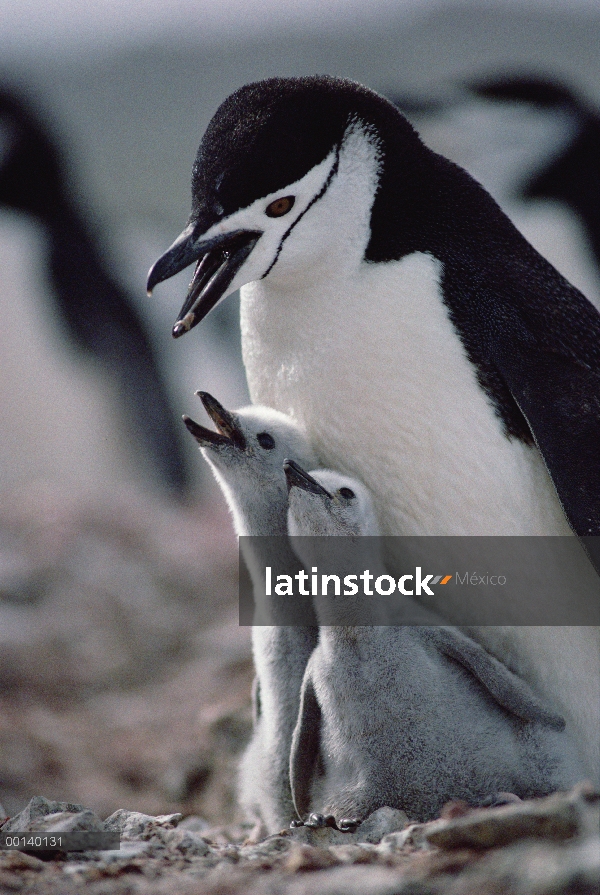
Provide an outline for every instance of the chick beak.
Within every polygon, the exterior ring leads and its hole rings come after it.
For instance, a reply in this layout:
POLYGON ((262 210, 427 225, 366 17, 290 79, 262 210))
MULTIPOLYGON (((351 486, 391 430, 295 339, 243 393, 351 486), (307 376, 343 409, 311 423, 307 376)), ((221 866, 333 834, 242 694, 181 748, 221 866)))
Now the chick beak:
POLYGON ((285 459, 283 466, 287 481, 288 493, 292 487, 297 487, 308 492, 334 499, 331 494, 293 460, 285 459))

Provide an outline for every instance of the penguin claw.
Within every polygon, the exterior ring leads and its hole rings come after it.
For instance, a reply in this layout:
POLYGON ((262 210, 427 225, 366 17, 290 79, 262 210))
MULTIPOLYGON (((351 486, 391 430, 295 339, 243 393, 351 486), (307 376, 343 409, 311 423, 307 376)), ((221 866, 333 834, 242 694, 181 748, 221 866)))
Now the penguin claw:
POLYGON ((325 816, 319 813, 311 813, 305 823, 305 827, 306 826, 310 828, 315 829, 321 828, 326 826, 325 816))
POLYGON ((305 822, 299 821, 292 821, 290 826, 293 828, 301 826, 305 826, 312 829, 319 829, 327 827, 346 833, 354 833, 360 824, 360 820, 356 818, 343 818, 337 823, 335 818, 332 814, 326 815, 313 811, 305 822))
POLYGON ((294 819, 290 823, 290 829, 294 829, 299 828, 305 825, 303 821, 294 819))
POLYGON ((305 823, 308 828, 317 829, 326 827, 330 827, 334 829, 338 829, 335 819, 332 815, 324 815, 320 813, 312 812, 305 823))

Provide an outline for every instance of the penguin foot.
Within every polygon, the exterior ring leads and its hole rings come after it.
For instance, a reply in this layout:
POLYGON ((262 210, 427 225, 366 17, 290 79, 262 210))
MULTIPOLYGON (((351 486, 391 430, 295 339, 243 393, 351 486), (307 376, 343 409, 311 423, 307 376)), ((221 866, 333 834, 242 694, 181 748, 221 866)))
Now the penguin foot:
POLYGON ((334 829, 338 829, 335 819, 332 815, 323 815, 323 814, 314 812, 310 814, 304 825, 310 828, 315 829, 330 827, 334 829))
POLYGON ((354 833, 362 821, 357 818, 341 818, 338 823, 333 815, 326 815, 316 812, 312 812, 309 816, 306 821, 296 820, 292 820, 290 824, 290 829, 295 829, 304 826, 313 829, 318 829, 328 827, 344 833, 354 833))

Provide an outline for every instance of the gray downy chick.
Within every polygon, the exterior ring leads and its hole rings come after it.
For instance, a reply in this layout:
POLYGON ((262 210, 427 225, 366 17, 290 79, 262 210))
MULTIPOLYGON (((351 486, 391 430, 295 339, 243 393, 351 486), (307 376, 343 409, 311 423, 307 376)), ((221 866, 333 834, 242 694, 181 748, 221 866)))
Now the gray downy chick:
MULTIPOLYGON (((528 685, 456 628, 441 626, 321 626, 319 644, 309 660, 302 687, 300 714, 293 738, 290 773, 294 803, 299 817, 313 826, 328 825, 349 831, 382 805, 402 809, 413 819, 423 821, 436 817, 446 801, 459 798, 478 806, 497 793, 510 792, 522 798, 541 796, 572 785, 583 775, 561 717, 545 709, 528 685)), ((292 537, 291 542, 306 568, 316 561, 314 546, 323 543, 318 534, 373 534, 370 495, 359 482, 330 471, 317 471, 303 481, 298 475, 289 493, 288 529, 292 537)))
MULTIPOLYGON (((265 605, 264 570, 266 565, 294 573, 301 567, 287 540, 287 487, 283 467, 283 459, 290 455, 309 465, 315 465, 314 454, 304 434, 289 417, 265 407, 249 406, 231 413, 208 393, 197 392, 217 429, 212 432, 184 415, 184 422, 199 444, 203 455, 210 465, 231 509, 236 533, 240 536, 280 536, 252 541, 252 553, 247 548, 245 557, 253 583, 258 615, 277 622, 276 607, 265 605)), ((282 626, 254 625, 252 629, 253 654, 256 673, 254 692, 254 729, 252 739, 241 763, 239 783, 239 802, 256 825, 251 836, 258 838, 288 826, 294 813, 289 780, 289 760, 293 730, 298 715, 300 688, 306 664, 318 638, 318 627, 306 625, 311 607, 297 605, 299 624, 282 626)))

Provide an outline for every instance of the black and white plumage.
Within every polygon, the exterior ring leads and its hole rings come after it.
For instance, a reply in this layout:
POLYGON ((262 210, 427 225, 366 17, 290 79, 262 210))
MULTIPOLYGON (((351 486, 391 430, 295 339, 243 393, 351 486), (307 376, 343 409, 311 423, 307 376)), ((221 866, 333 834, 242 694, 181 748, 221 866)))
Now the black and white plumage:
POLYGON ((477 96, 492 103, 508 103, 541 110, 558 120, 568 121, 571 135, 558 149, 535 170, 531 171, 518 186, 523 199, 552 199, 566 204, 579 218, 583 225, 598 266, 600 269, 600 112, 567 86, 551 78, 521 74, 504 74, 474 82, 468 86, 477 96))
POLYGON ((326 463, 336 450, 379 497, 376 471, 396 469, 382 507, 384 531, 422 534, 565 533, 561 511, 543 464, 548 468, 569 522, 579 535, 600 533, 600 469, 595 461, 600 425, 598 402, 600 314, 520 236, 489 195, 461 169, 427 149, 397 109, 377 94, 349 81, 323 78, 274 79, 243 87, 222 104, 204 136, 194 168, 192 217, 186 231, 149 274, 149 289, 192 262, 200 260, 176 333, 194 326, 225 293, 242 285, 242 328, 244 357, 252 399, 291 412, 303 423, 326 463), (352 415, 367 426, 377 417, 379 434, 356 446, 352 427, 340 419, 352 415), (401 393, 383 418, 374 390, 387 394, 388 387, 401 393), (323 434, 319 421, 332 396, 338 416, 323 434), (396 445, 410 447, 391 461, 389 435, 396 445), (343 451, 333 435, 337 429, 352 441, 343 451))
POLYGON ((116 386, 123 415, 142 455, 147 457, 155 482, 173 494, 183 496, 190 484, 180 432, 170 404, 169 395, 144 323, 132 299, 110 271, 88 216, 80 211, 72 190, 66 164, 61 151, 41 120, 20 97, 8 90, 1 90, 0 98, 0 207, 23 213, 37 222, 43 233, 47 278, 62 327, 72 346, 85 357, 97 361, 116 386))
MULTIPOLYGON (((226 293, 241 287, 242 346, 251 399, 292 415, 309 436, 322 464, 359 478, 373 494, 383 535, 599 535, 600 531, 600 316, 594 307, 528 244, 484 189, 459 167, 428 149, 398 110, 387 100, 356 83, 328 77, 268 80, 243 87, 222 103, 203 138, 194 167, 192 213, 188 227, 149 273, 149 289, 193 262, 198 262, 188 297, 174 331, 178 337, 197 324, 226 293)), ((481 628, 470 633, 518 672, 576 726, 592 777, 600 779, 598 629, 481 628)))
POLYGON ((315 456, 304 434, 290 418, 268 408, 253 406, 230 413, 208 393, 199 392, 203 404, 218 429, 215 433, 185 416, 184 421, 211 467, 231 509, 237 535, 253 537, 244 547, 245 560, 253 582, 257 614, 252 630, 253 654, 256 672, 254 699, 254 732, 240 768, 240 803, 255 823, 254 837, 275 833, 288 826, 294 815, 289 778, 289 760, 293 730, 297 719, 301 684, 307 661, 317 641, 318 627, 305 624, 313 615, 310 599, 305 606, 300 598, 295 605, 299 616, 291 616, 288 609, 282 623, 278 626, 277 599, 270 601, 265 597, 264 577, 266 565, 271 566, 274 574, 293 574, 301 568, 287 540, 287 512, 288 494, 283 462, 288 456, 314 465, 315 456))
MULTIPOLYGON (((422 821, 435 817, 445 802, 460 798, 477 805, 499 792, 512 792, 522 797, 536 797, 573 785, 583 772, 563 720, 545 707, 527 685, 457 628, 420 622, 398 626, 321 625, 318 644, 308 662, 302 686, 300 712, 293 739, 290 772, 295 807, 300 818, 312 826, 334 823, 340 830, 352 830, 372 812, 385 805, 405 810, 411 819, 422 821)), ((378 534, 370 495, 359 481, 327 469, 307 473, 292 469, 288 516, 291 543, 305 567, 325 568, 329 552, 326 535, 353 537, 352 553, 358 552, 356 569, 365 568, 362 552, 375 549, 372 537, 359 544, 356 537, 378 534)), ((382 557, 370 556, 367 565, 376 574, 382 557)), ((327 613, 326 596, 314 599, 319 619, 321 602, 327 613)))

